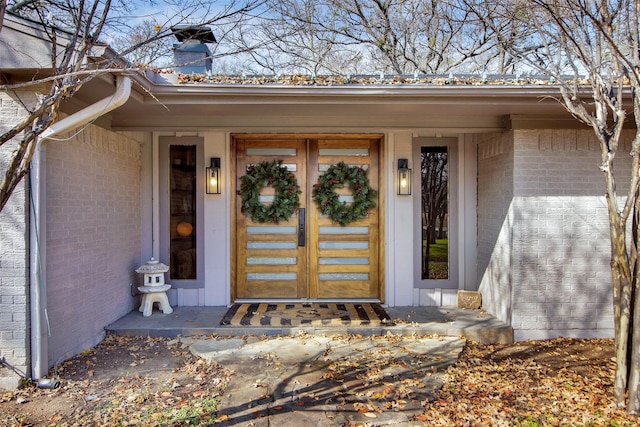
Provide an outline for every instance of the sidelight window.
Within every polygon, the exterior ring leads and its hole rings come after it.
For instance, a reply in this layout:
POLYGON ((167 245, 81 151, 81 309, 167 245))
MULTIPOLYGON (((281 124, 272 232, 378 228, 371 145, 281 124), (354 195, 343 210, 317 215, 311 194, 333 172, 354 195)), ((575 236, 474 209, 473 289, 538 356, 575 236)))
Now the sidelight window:
POLYGON ((414 223, 417 231, 415 237, 416 246, 415 265, 415 275, 419 287, 432 288, 442 288, 457 287, 457 263, 456 190, 455 172, 456 168, 457 150, 456 140, 452 138, 417 138, 414 142, 414 170, 418 169, 417 174, 416 191, 414 196, 414 223))

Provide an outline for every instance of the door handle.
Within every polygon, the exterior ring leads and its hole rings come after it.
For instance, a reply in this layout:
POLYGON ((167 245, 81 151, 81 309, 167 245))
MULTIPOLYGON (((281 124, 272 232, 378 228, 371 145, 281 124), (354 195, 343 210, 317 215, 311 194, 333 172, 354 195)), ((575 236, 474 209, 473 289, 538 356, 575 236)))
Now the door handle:
POLYGON ((299 208, 298 213, 298 246, 302 246, 302 247, 306 245, 306 236, 305 213, 305 208, 299 208))

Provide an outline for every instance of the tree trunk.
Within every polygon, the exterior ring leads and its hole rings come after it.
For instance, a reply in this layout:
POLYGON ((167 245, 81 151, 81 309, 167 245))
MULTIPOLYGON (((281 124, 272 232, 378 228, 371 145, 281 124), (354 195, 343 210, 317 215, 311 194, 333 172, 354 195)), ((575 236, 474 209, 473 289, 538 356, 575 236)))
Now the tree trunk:
POLYGON ((429 262, 430 250, 429 246, 428 235, 429 233, 427 232, 426 240, 425 251, 422 258, 422 278, 425 279, 429 279, 429 262))
POLYGON ((445 238, 444 228, 445 214, 443 213, 439 218, 439 229, 438 238, 441 239, 445 239, 446 237, 445 238))
POLYGON ((435 218, 434 218, 431 223, 428 230, 428 243, 431 244, 436 244, 436 233, 435 218))
POLYGON ((632 326, 632 331, 630 335, 631 345, 629 346, 630 360, 628 386, 628 399, 627 410, 629 414, 636 416, 640 415, 640 352, 636 350, 640 344, 640 310, 637 308, 640 307, 640 257, 638 253, 640 246, 640 234, 638 228, 640 224, 640 200, 637 194, 636 195, 632 225, 632 237, 633 241, 632 250, 633 275, 632 286, 632 295, 633 305, 631 311, 632 326))
POLYGON ((631 276, 629 268, 626 244, 626 233, 624 224, 615 213, 616 217, 610 219, 611 244, 612 256, 611 265, 614 308, 615 346, 616 368, 614 386, 615 403, 620 407, 624 407, 626 398, 625 394, 628 382, 628 346, 631 316, 631 276))
POLYGON ((640 293, 638 290, 638 281, 636 278, 634 285, 634 309, 632 315, 633 322, 632 327, 630 351, 631 355, 629 368, 628 391, 628 397, 627 412, 632 415, 636 416, 640 415, 640 351, 634 351, 640 343, 640 310, 636 309, 640 306, 640 293))

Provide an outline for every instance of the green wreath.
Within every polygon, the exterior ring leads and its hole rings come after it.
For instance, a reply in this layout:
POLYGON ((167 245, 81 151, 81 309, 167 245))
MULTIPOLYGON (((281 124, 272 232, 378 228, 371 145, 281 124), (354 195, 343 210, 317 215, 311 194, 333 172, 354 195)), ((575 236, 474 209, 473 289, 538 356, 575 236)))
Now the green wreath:
POLYGON ((241 211, 255 223, 277 223, 288 220, 300 205, 299 195, 301 191, 294 174, 288 171, 287 167, 281 165, 281 161, 265 161, 259 164, 248 166, 246 175, 240 178, 241 184, 239 194, 242 198, 241 211), (272 186, 276 192, 272 204, 262 204, 259 199, 261 191, 265 186, 272 186))
POLYGON ((318 182, 313 187, 312 196, 321 213, 331 218, 334 222, 344 226, 350 223, 367 217, 370 209, 376 206, 377 191, 371 188, 366 170, 361 167, 348 165, 341 161, 336 165, 332 165, 324 174, 319 177, 318 182), (353 192, 353 203, 339 202, 339 196, 336 192, 335 188, 344 188, 346 184, 353 192))

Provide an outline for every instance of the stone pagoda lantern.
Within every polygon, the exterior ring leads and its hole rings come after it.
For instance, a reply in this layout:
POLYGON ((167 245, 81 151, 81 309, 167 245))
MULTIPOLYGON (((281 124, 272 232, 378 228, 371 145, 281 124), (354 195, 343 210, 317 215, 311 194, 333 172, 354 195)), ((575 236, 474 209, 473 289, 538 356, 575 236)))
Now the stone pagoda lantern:
POLYGON ((172 286, 165 283, 164 275, 169 270, 168 266, 152 258, 147 263, 134 270, 138 273, 144 275, 144 279, 143 286, 139 286, 138 289, 142 294, 142 302, 139 311, 142 312, 144 317, 150 316, 153 310, 153 306, 155 302, 159 303, 160 308, 164 314, 169 314, 173 312, 168 300, 166 293, 172 286))

